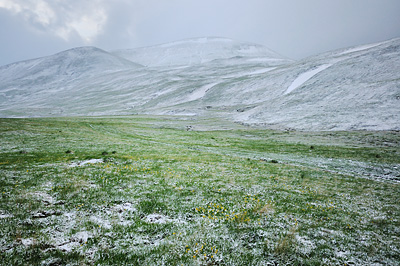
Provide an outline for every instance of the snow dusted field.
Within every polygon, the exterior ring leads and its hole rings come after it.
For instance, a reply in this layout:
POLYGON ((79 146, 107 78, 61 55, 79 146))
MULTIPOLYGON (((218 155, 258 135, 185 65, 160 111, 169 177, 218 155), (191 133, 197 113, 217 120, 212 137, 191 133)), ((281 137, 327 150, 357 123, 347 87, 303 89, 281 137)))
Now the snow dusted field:
POLYGON ((400 208, 398 199, 400 174, 399 132, 307 132, 252 129, 221 119, 195 119, 186 117, 122 116, 113 117, 10 119, 0 119, 0 248, 0 265, 274 265, 398 265, 400 258, 400 208))
POLYGON ((16 63, 0 67, 0 250, 0 265, 398 265, 400 258, 400 208, 398 196, 400 192, 400 39, 337 50, 296 61, 285 58, 263 46, 220 38, 199 38, 148 47, 108 52, 94 47, 76 48, 50 56, 16 63))

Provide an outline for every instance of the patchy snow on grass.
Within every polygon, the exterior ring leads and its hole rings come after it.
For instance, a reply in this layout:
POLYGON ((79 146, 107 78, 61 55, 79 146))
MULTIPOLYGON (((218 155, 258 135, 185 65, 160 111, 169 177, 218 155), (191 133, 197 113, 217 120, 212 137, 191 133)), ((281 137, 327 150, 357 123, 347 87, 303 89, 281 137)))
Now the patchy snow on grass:
POLYGON ((29 195, 45 203, 46 204, 53 204, 54 202, 54 200, 52 196, 44 192, 38 191, 34 191, 36 192, 29 193, 29 195))
POLYGON ((159 214, 149 214, 151 215, 147 215, 144 220, 149 223, 158 224, 172 223, 181 224, 186 224, 187 222, 181 219, 173 219, 163 215, 159 214))
POLYGON ((315 243, 307 238, 302 236, 296 235, 296 240, 298 245, 298 249, 302 254, 307 255, 311 253, 316 247, 315 243))
POLYGON ((122 204, 118 204, 112 207, 113 211, 115 211, 121 213, 128 211, 129 212, 135 212, 136 210, 137 209, 132 206, 132 203, 128 202, 122 204))
POLYGON ((146 215, 145 221, 149 223, 154 223, 163 224, 171 221, 170 219, 163 215, 157 214, 151 214, 147 216, 146 215))
MULTIPOLYGON (((104 164, 91 165, 91 150, 74 161, 84 163, 83 167, 69 168, 56 157, 48 161, 58 163, 44 168, 34 160, 19 171, 12 171, 15 166, 3 167, 10 177, 0 179, 5 185, 1 195, 0 218, 2 235, 0 249, 5 255, 4 264, 12 265, 16 258, 22 261, 29 255, 43 265, 58 264, 123 264, 127 261, 143 265, 165 264, 238 265, 298 264, 305 265, 320 261, 327 265, 343 265, 352 261, 357 265, 372 265, 375 261, 395 266, 398 253, 398 217, 395 197, 398 193, 398 183, 363 179, 359 169, 364 169, 362 173, 375 173, 372 168, 383 165, 391 166, 398 137, 387 133, 368 135, 371 141, 385 139, 385 143, 394 143, 388 153, 380 153, 379 144, 367 154, 372 161, 363 161, 357 156, 340 155, 341 139, 345 148, 357 152, 366 140, 364 133, 340 133, 340 139, 335 134, 315 133, 306 136, 299 132, 274 132, 277 140, 292 140, 284 145, 279 144, 279 152, 273 148, 266 150, 251 150, 262 142, 269 144, 270 131, 199 132, 186 132, 182 129, 191 120, 185 119, 175 125, 183 130, 167 130, 161 135, 151 123, 149 132, 135 125, 128 131, 142 135, 124 144, 124 135, 118 138, 124 148, 114 148, 119 151, 104 164), (360 139, 354 149, 348 148, 351 138, 360 139), (297 143, 294 154, 285 151, 294 147, 291 143, 297 143), (145 135, 153 137, 151 141, 141 139, 145 135), (372 251, 370 259, 362 254, 372 251), (338 171, 355 175, 339 175, 338 171), (324 154, 322 147, 330 150, 324 154), (329 157, 320 156, 316 150, 329 157)), ((78 139, 87 136, 79 134, 78 139)))
POLYGON ((112 226, 109 221, 102 218, 98 216, 94 215, 93 215, 91 216, 90 217, 90 221, 91 221, 99 225, 99 227, 102 227, 107 229, 111 229, 112 227, 112 226))

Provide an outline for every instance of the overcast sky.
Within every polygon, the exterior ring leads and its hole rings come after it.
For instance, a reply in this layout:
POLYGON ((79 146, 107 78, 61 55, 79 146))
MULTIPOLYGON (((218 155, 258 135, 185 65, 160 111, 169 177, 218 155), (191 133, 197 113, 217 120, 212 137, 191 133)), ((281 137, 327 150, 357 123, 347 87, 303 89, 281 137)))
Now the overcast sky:
POLYGON ((400 0, 0 0, 0 65, 53 54, 73 47, 90 45, 108 50, 146 46, 195 37, 216 36, 262 44, 281 54, 294 59, 298 59, 325 51, 400 37, 400 0))

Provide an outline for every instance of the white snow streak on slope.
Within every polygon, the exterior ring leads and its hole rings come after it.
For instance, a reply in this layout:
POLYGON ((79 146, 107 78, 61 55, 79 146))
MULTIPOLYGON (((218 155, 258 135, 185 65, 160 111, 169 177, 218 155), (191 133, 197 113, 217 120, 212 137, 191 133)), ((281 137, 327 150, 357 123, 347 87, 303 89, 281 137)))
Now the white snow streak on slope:
POLYGON ((291 92, 303 84, 311 78, 320 72, 326 69, 331 66, 333 65, 331 64, 325 64, 320 66, 315 69, 308 71, 299 75, 292 83, 285 92, 284 94, 287 94, 291 92))
POLYGON ((252 75, 263 74, 273 70, 277 68, 275 67, 271 67, 273 68, 266 68, 257 70, 250 72, 244 73, 243 76, 246 75, 252 75))
POLYGON ((193 101, 201 98, 204 97, 207 91, 218 83, 213 83, 204 86, 196 90, 188 97, 188 101, 193 101))
POLYGON ((356 52, 364 50, 375 47, 382 44, 383 43, 376 43, 378 44, 373 44, 361 46, 350 49, 343 52, 338 55, 341 55, 347 54, 349 53, 356 52))
POLYGON ((244 72, 239 74, 235 73, 236 74, 231 74, 224 76, 223 76, 220 78, 226 79, 239 78, 243 76, 256 75, 263 74, 271 71, 275 69, 276 69, 276 67, 273 67, 269 68, 265 68, 249 72, 244 72))

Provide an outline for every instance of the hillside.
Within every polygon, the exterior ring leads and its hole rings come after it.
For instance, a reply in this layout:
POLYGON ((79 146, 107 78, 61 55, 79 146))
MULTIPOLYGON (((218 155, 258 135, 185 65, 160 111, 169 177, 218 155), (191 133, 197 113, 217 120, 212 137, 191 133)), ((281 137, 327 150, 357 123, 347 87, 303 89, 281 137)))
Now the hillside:
POLYGON ((142 48, 107 52, 91 47, 74 49, 51 56, 0 67, 0 117, 100 115, 126 115, 139 113, 223 117, 236 122, 280 129, 289 128, 301 130, 400 130, 400 38, 380 43, 342 49, 296 61, 289 60, 260 45, 238 42, 221 38, 201 38, 142 48))

